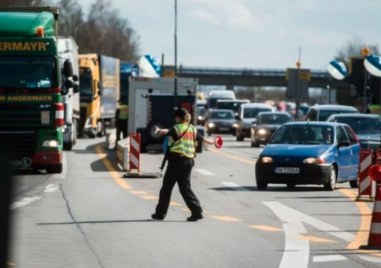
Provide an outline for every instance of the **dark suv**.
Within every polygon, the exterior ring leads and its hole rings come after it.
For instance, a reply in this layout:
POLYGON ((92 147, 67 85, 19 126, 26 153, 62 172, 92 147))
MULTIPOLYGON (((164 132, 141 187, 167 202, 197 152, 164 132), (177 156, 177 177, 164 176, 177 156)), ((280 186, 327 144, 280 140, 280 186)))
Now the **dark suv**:
POLYGON ((358 109, 352 106, 340 105, 335 105, 327 104, 325 105, 314 105, 310 107, 307 113, 306 117, 306 121, 326 121, 329 116, 333 114, 354 113, 359 113, 358 109))

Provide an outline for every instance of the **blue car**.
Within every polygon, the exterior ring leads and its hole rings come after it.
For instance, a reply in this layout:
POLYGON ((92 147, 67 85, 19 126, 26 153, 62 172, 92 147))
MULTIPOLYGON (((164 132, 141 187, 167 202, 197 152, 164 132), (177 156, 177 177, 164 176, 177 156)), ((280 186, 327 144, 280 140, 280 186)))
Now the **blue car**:
POLYGON ((255 167, 256 181, 258 190, 265 190, 270 183, 281 184, 286 184, 290 189, 299 184, 322 184, 326 190, 334 191, 336 183, 349 182, 352 188, 356 188, 360 161, 360 145, 358 140, 352 129, 347 124, 327 122, 289 122, 280 127, 274 134, 259 156, 255 167))

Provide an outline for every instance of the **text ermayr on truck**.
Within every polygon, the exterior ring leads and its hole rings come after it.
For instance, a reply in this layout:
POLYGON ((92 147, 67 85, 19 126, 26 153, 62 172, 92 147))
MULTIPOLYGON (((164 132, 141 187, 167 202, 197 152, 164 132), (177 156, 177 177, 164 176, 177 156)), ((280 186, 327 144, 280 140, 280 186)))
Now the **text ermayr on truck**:
MULTIPOLYGON (((0 153, 10 158, 16 167, 25 168, 45 169, 49 173, 62 173, 63 130, 65 125, 64 116, 64 107, 62 99, 67 93, 67 89, 73 87, 72 80, 66 80, 63 89, 62 84, 61 70, 57 47, 57 27, 58 11, 56 7, 13 8, 0 8, 0 153)), ((67 77, 73 76, 71 62, 67 61, 63 65, 63 74, 67 77)))

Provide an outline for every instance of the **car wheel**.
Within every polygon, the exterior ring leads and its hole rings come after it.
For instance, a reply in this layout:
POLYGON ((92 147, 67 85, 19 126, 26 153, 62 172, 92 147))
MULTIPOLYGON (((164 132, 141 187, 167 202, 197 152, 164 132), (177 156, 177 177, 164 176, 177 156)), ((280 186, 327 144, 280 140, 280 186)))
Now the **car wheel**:
POLYGON ((352 189, 358 188, 358 184, 357 180, 353 180, 355 181, 351 181, 349 182, 352 189))
POLYGON ((262 190, 266 190, 267 188, 267 183, 262 181, 263 180, 256 179, 257 189, 261 191, 262 190))
POLYGON ((332 165, 331 167, 330 173, 329 176, 328 181, 325 185, 324 183, 324 188, 327 190, 331 191, 335 190, 336 180, 336 171, 334 167, 332 165))

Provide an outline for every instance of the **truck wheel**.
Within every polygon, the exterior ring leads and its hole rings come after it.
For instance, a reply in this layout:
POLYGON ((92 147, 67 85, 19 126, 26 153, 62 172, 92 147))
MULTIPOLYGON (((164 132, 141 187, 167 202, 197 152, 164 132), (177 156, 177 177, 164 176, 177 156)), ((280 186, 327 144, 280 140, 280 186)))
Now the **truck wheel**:
POLYGON ((63 145, 63 149, 66 150, 71 150, 73 146, 73 142, 72 141, 70 142, 64 142, 63 145))
POLYGON ((95 138, 96 134, 97 134, 97 130, 95 129, 90 129, 92 130, 88 131, 87 136, 90 138, 95 138))
POLYGON ((47 173, 52 174, 57 174, 62 173, 63 168, 62 164, 60 164, 56 165, 47 167, 46 168, 47 173))

